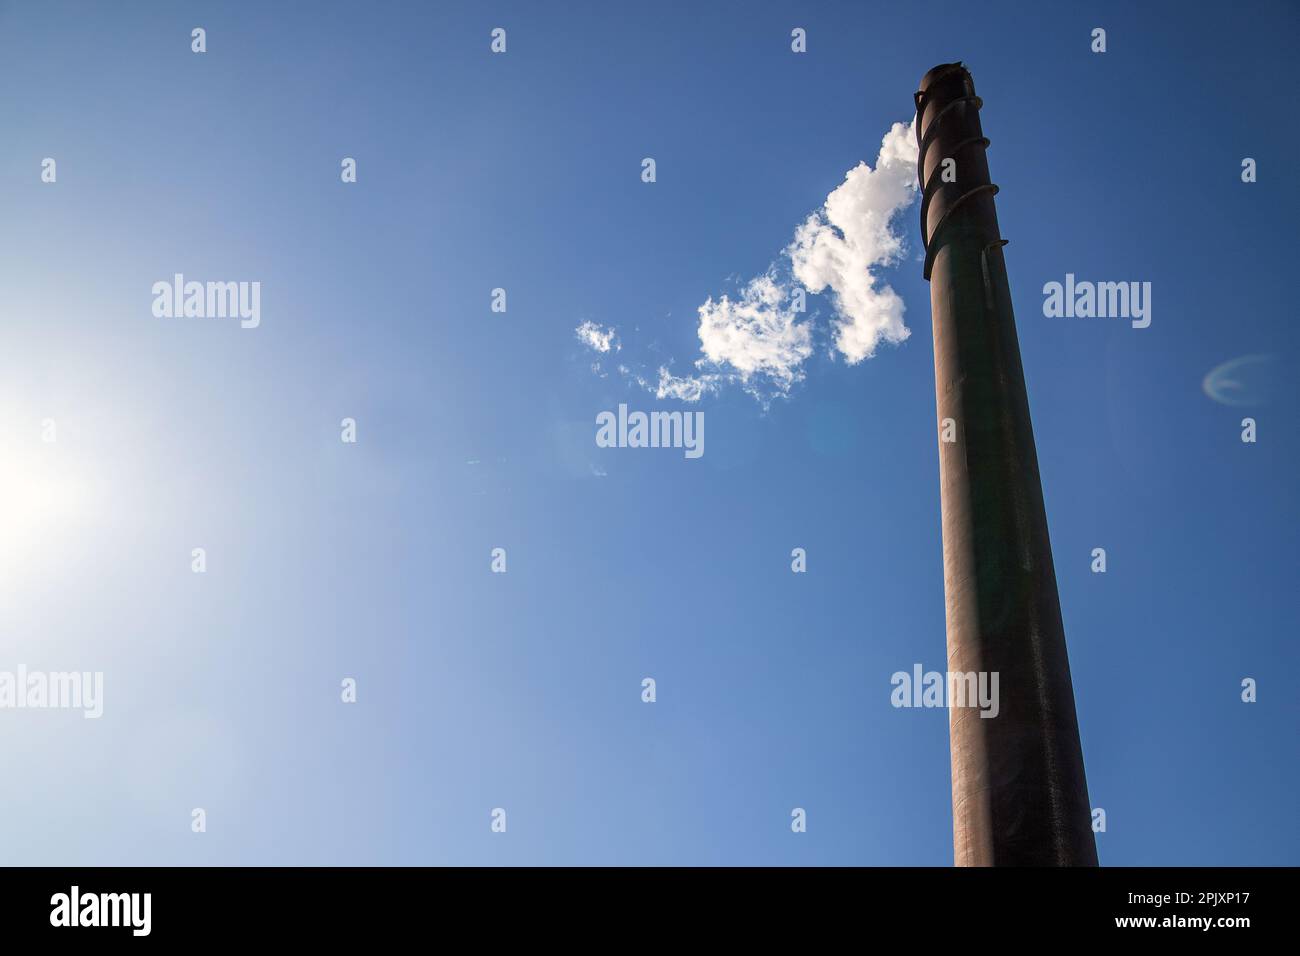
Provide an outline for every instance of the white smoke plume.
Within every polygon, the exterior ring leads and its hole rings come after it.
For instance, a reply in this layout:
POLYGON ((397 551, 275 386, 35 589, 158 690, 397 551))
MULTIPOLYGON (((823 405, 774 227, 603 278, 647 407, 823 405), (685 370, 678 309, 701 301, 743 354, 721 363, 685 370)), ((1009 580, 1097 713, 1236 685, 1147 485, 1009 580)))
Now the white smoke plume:
POLYGON ((825 204, 797 229, 793 243, 787 248, 795 278, 811 292, 820 293, 829 287, 836 312, 833 320, 835 349, 852 365, 872 356, 879 342, 902 343, 910 334, 903 322, 904 303, 889 285, 881 283, 873 270, 896 262, 902 253, 903 237, 894 226, 895 216, 911 203, 917 192, 916 168, 918 149, 912 124, 895 123, 883 140, 874 170, 864 162, 848 172, 843 183, 828 196, 825 204))
MULTIPOLYGON (((903 253, 904 242, 895 217, 915 199, 917 148, 912 124, 895 123, 884 137, 874 168, 864 161, 850 171, 820 207, 796 228, 793 240, 781 253, 789 262, 788 277, 774 264, 744 285, 736 296, 709 297, 698 309, 698 334, 702 356, 694 362, 697 375, 674 376, 667 367, 659 367, 657 382, 639 373, 624 373, 659 396, 694 402, 730 383, 739 384, 764 403, 776 396, 786 396, 804 377, 804 363, 814 352, 812 319, 796 309, 795 292, 828 293, 833 307, 830 330, 832 349, 852 365, 872 356, 881 341, 897 344, 908 338, 902 299, 878 275, 879 268, 896 263, 903 253)), ((579 337, 597 351, 607 351, 609 339, 592 335, 585 325, 578 328, 579 337)))
POLYGON ((697 361, 697 368, 724 369, 746 386, 785 395, 792 385, 803 378, 802 365, 813 352, 810 322, 799 322, 801 314, 794 311, 789 289, 770 271, 749 281, 735 301, 724 294, 715 302, 711 297, 698 308, 699 324, 698 333, 704 358, 697 361))

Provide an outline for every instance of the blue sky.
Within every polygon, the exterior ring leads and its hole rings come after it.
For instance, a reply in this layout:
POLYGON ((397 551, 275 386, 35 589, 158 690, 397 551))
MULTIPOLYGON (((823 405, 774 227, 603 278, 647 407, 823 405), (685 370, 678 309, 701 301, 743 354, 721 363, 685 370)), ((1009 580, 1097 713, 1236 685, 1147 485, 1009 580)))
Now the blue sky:
POLYGON ((104 714, 0 710, 0 862, 19 864, 450 863, 949 864, 952 856, 946 711, 891 708, 891 673, 944 664, 944 620, 932 347, 915 205, 897 220, 907 251, 880 275, 903 299, 910 338, 852 366, 830 346, 831 298, 809 297, 815 348, 788 394, 763 405, 734 384, 691 405, 659 398, 615 371, 599 376, 573 330, 584 320, 619 329, 626 359, 688 373, 699 356, 697 309, 778 262, 795 229, 910 110, 918 79, 935 63, 965 60, 980 91, 1037 440, 1093 806, 1107 810, 1103 865, 1297 863, 1296 545, 1296 391, 1280 387, 1248 410, 1211 401, 1200 385, 1210 369, 1242 355, 1269 354, 1284 381, 1296 370, 1293 277, 1296 131, 1275 108, 1295 100, 1296 9, 1289 5, 1093 4, 1077 9, 955 4, 922 20, 910 5, 737 3, 675 5, 0 4, 0 491, 0 668, 104 671, 104 714), (618 406, 704 410, 706 454, 595 447, 595 415, 618 406), (261 324, 153 317, 151 284, 175 275, 262 283, 261 324), (1065 276, 1152 282, 1153 324, 1043 317, 1041 288, 1065 276), (339 702, 340 679, 358 680, 358 703, 339 702), (1108 573, 1089 573, 1092 548, 1107 548, 1108 573), (343 156, 357 158, 358 182, 339 182, 343 156), (1240 442, 1243 415, 1257 418, 1259 441, 1240 442), (507 809, 507 833, 489 832, 491 808, 507 809), (807 29, 808 53, 790 52, 791 28, 807 29), (1259 182, 1241 183, 1242 157, 1258 160, 1259 182), (807 809, 808 833, 790 832, 791 808, 807 809), (790 573, 793 547, 807 549, 808 573, 790 573), (1246 676, 1259 680, 1258 703, 1238 699, 1246 676), (487 49, 495 26, 507 28, 507 53, 487 49), (357 420, 357 444, 339 441, 342 418, 357 420), (207 833, 190 832, 191 808, 207 810, 207 833), (57 159, 57 183, 40 182, 42 158, 57 159), (1095 26, 1107 29, 1107 53, 1088 50, 1095 26), (207 29, 207 53, 190 52, 193 27, 207 29), (191 573, 192 548, 207 549, 207 573, 191 573), (508 573, 490 573, 495 547, 507 549, 508 573), (495 287, 508 290, 507 312, 489 310, 495 287), (640 701, 645 676, 657 680, 657 703, 640 701), (656 158, 657 182, 640 181, 645 156, 656 158))

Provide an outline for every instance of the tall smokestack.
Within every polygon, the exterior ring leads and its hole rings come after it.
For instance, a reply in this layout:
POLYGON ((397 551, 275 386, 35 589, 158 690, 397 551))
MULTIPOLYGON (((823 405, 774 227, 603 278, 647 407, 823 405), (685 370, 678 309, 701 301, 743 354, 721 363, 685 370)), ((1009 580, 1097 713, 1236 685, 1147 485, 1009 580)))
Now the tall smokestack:
POLYGON ((938 413, 948 661, 948 671, 998 673, 999 711, 985 718, 971 700, 950 708, 950 730, 955 864, 960 865, 1097 865, 1097 857, 1065 641, 1026 391, 1000 234, 979 114, 981 104, 968 69, 959 63, 939 65, 925 75, 915 96, 925 276, 931 287, 938 413))

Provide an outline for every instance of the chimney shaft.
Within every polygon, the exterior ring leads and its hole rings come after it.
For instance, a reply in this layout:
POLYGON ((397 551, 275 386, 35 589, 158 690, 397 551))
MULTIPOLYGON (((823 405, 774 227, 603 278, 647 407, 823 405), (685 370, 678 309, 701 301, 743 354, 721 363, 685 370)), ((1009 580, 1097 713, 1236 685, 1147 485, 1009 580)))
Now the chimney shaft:
POLYGON ((1097 857, 1065 641, 1029 409, 1000 234, 979 113, 982 104, 964 65, 938 65, 923 77, 916 99, 922 234, 926 251, 924 273, 931 285, 938 415, 948 661, 949 672, 998 672, 1000 712, 987 719, 976 706, 950 707, 950 730, 955 864, 960 865, 1097 865, 1097 857))

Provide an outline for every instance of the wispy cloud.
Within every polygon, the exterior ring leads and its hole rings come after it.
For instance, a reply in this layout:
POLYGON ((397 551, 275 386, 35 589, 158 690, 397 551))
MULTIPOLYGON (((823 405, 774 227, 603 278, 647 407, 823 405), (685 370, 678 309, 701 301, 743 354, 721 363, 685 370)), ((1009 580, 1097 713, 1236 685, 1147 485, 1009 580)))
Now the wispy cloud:
POLYGON ((604 354, 612 350, 617 351, 621 350, 621 345, 614 327, 603 327, 593 321, 587 320, 580 324, 575 331, 577 338, 594 351, 604 354))
MULTIPOLYGON (((895 123, 883 139, 874 167, 864 161, 848 172, 840 185, 799 226, 777 262, 743 285, 734 295, 711 296, 697 309, 701 357, 695 360, 693 373, 674 375, 668 366, 660 365, 656 378, 620 365, 619 372, 659 397, 694 402, 736 383, 764 403, 785 395, 805 377, 804 365, 814 351, 814 320, 803 311, 804 292, 829 295, 833 309, 829 330, 831 351, 853 365, 873 356, 881 341, 898 344, 908 337, 901 297, 879 277, 879 269, 896 263, 904 253, 904 238, 895 217, 915 199, 917 147, 912 124, 895 123)), ((587 321, 576 328, 577 337, 600 354, 622 347, 615 330, 587 321)))
MULTIPOLYGON (((688 402, 697 402, 706 394, 716 393, 727 380, 724 376, 716 374, 689 375, 680 377, 672 375, 668 368, 661 366, 658 371, 659 377, 654 389, 657 399, 671 398, 688 402)), ((648 382, 638 377, 638 383, 648 387, 648 382)))

